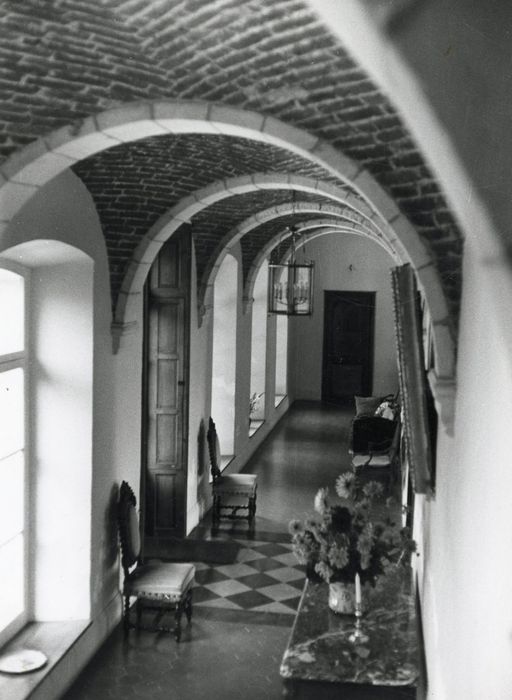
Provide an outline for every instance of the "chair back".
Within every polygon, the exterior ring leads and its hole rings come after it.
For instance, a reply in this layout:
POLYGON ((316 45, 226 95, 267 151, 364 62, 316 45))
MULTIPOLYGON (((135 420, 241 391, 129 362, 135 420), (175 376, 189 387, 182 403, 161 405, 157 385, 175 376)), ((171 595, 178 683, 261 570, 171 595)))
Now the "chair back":
POLYGON ((215 424, 211 416, 209 419, 209 425, 207 433, 207 441, 209 454, 211 474, 214 481, 221 476, 220 463, 220 445, 215 424))
POLYGON ((121 563, 126 576, 133 566, 139 563, 141 548, 141 542, 138 517, 136 507, 136 499, 132 489, 126 481, 123 481, 120 487, 118 507, 118 525, 121 548, 121 563))

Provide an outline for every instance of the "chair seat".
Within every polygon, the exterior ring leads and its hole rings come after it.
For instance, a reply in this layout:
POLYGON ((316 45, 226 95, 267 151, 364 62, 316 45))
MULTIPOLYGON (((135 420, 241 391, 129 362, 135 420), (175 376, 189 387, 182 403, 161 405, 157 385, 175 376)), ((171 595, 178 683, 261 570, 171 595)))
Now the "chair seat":
POLYGON ((369 454, 355 454, 352 458, 352 465, 356 470, 363 467, 376 468, 383 468, 391 466, 391 459, 389 454, 378 454, 370 456, 369 454))
POLYGON ((179 600, 184 593, 191 585, 194 579, 195 569, 194 564, 182 563, 166 563, 156 562, 140 566, 125 580, 124 593, 135 596, 142 596, 146 598, 168 600, 179 600))
POLYGON ((255 494, 257 486, 257 475, 251 474, 233 474, 219 477, 214 481, 213 486, 214 493, 218 495, 238 495, 247 497, 251 497, 255 494))

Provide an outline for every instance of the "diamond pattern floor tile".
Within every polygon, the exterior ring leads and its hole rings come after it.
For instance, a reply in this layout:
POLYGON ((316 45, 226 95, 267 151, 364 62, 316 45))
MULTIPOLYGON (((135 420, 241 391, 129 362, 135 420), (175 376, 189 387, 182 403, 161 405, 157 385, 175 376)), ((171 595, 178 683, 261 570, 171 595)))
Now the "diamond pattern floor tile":
POLYGON ((268 571, 268 576, 279 581, 286 583, 299 580, 303 583, 304 581, 304 572, 300 570, 293 568, 287 567, 283 567, 278 569, 268 571))
POLYGON ((296 595, 296 589, 289 585, 285 583, 280 583, 260 589, 260 592, 272 599, 276 601, 280 601, 286 599, 288 599, 296 595))
POLYGON ((227 598, 217 597, 216 598, 206 601, 201 604, 204 607, 216 608, 237 610, 241 610, 243 608, 227 598))
POLYGON ((241 583, 235 579, 227 579, 227 580, 205 585, 207 586, 204 587, 222 597, 226 597, 251 590, 249 587, 241 583))
POLYGON ((239 552, 237 556, 237 561, 242 562, 250 562, 259 559, 265 558, 265 555, 263 553, 244 547, 239 552))
POLYGON ((245 576, 239 579, 240 582, 248 586, 253 589, 263 588, 263 587, 272 585, 276 582, 271 576, 264 573, 257 572, 259 573, 254 573, 248 576, 245 576))
POLYGON ((229 600, 244 609, 251 609, 258 608, 259 606, 273 602, 269 596, 266 596, 259 591, 255 590, 250 590, 247 592, 238 594, 229 597, 229 600))
POLYGON ((204 585, 224 580, 228 580, 229 576, 225 575, 215 568, 211 568, 198 571, 196 568, 195 580, 197 584, 204 585))
POLYGON ((265 558, 259 559, 251 562, 251 566, 258 570, 263 572, 280 568, 282 567, 282 562, 278 561, 273 558, 265 558))
POLYGON ((260 606, 253 609, 258 612, 263 612, 283 614, 287 614, 294 613, 296 610, 291 610, 291 608, 280 602, 272 602, 260 606))
POLYGON ((250 566, 244 563, 236 563, 234 564, 217 566, 216 569, 217 571, 225 576, 232 578, 238 578, 249 575, 254 573, 254 569, 252 565, 250 566))
POLYGON ((283 541, 254 540, 256 541, 234 540, 241 545, 235 562, 230 564, 196 564, 196 583, 194 591, 194 605, 235 610, 293 615, 297 608, 304 583, 304 569, 298 563, 291 550, 291 543, 284 541, 288 535, 282 535, 283 541))
POLYGON ((288 566, 296 566, 298 562, 296 556, 291 552, 283 554, 279 554, 273 558, 279 562, 279 563, 288 566))

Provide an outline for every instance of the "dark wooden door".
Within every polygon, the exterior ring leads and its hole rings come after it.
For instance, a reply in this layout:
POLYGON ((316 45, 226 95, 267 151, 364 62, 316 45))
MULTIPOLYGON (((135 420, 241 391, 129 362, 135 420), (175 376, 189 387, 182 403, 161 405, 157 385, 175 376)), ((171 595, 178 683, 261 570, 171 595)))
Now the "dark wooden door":
POLYGON ((163 248, 151 269, 146 291, 147 298, 146 349, 146 418, 145 422, 146 438, 145 500, 145 534, 150 537, 183 536, 185 529, 187 465, 188 375, 189 297, 191 248, 189 231, 185 230, 182 234, 173 236, 163 248))
POLYGON ((324 333, 322 387, 322 400, 343 404, 353 400, 354 395, 371 395, 373 375, 373 356, 375 292, 359 292, 325 291, 324 304, 324 333))

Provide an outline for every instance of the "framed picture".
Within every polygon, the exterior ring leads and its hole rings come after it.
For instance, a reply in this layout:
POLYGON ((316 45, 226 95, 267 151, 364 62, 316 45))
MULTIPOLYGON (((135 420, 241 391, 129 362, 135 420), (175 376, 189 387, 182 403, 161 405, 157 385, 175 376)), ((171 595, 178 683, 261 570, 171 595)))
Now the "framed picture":
POLYGON ((425 364, 423 326, 416 282, 413 270, 409 264, 392 269, 392 276, 400 390, 403 412, 405 446, 410 472, 411 483, 415 493, 428 494, 433 491, 433 457, 432 434, 429 420, 428 391, 425 364))

